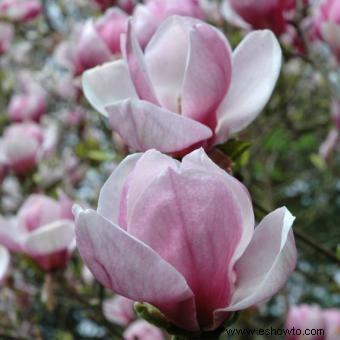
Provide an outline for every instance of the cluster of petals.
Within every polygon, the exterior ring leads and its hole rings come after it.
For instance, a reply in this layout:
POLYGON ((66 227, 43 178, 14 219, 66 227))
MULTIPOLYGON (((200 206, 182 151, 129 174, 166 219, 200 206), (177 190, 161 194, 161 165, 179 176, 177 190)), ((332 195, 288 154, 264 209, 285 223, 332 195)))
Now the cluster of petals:
POLYGON ((281 49, 273 33, 268 30, 255 31, 246 36, 236 49, 232 52, 227 40, 218 29, 197 19, 172 15, 160 25, 143 52, 138 41, 134 28, 133 21, 129 22, 127 33, 122 39, 123 59, 102 65, 85 72, 82 79, 83 92, 88 100, 96 110, 108 117, 113 130, 119 134, 125 144, 134 150, 143 151, 153 148, 165 153, 180 153, 202 146, 207 148, 225 141, 233 134, 247 127, 257 116, 270 98, 281 68, 281 49))
POLYGON ((42 13, 42 5, 40 0, 2 0, 0 3, 0 17, 3 17, 11 21, 20 22, 26 22, 30 21, 34 19, 42 13))
MULTIPOLYGON (((302 304, 302 305, 290 307, 287 317, 286 324, 286 328, 290 330, 294 328, 300 330, 302 334, 307 330, 311 334, 313 330, 321 330, 325 333, 317 335, 303 335, 303 340, 335 340, 340 338, 340 309, 322 309, 316 305, 310 305, 302 304)), ((286 340, 297 340, 301 339, 301 335, 291 334, 286 336, 286 340)))
POLYGON ((15 173, 19 175, 23 175, 34 169, 40 159, 52 152, 55 147, 56 141, 56 131, 54 126, 52 126, 45 128, 38 124, 33 122, 24 122, 20 123, 13 123, 5 129, 1 138, 0 139, 0 164, 5 165, 11 169, 15 173))
POLYGON ((340 60, 340 2, 337 0, 321 0, 318 4, 314 18, 315 27, 318 35, 323 40, 329 45, 333 52, 336 57, 340 60))
POLYGON ((0 243, 6 247, 11 251, 16 252, 23 253, 35 260, 38 265, 46 271, 64 267, 68 261, 75 245, 74 225, 72 211, 72 202, 64 193, 60 193, 58 201, 47 196, 40 194, 33 194, 29 196, 18 212, 16 217, 0 217, 0 243))
POLYGON ((209 330, 216 329, 231 312, 241 310, 272 297, 283 285, 296 264, 296 249, 291 228, 294 218, 284 206, 270 213, 255 227, 254 215, 250 196, 243 184, 225 172, 209 159, 202 147, 187 155, 180 162, 155 150, 130 155, 120 163, 101 189, 97 210, 75 208, 77 246, 85 263, 98 281, 111 290, 134 301, 146 302, 155 306, 172 322, 179 327, 192 331, 200 329, 209 330))
POLYGON ((288 25, 287 14, 291 11, 295 9, 297 2, 296 0, 258 0, 254 1, 250 0, 224 0, 222 7, 222 13, 227 21, 239 27, 250 29, 262 29, 267 28, 279 35, 286 31, 288 25))

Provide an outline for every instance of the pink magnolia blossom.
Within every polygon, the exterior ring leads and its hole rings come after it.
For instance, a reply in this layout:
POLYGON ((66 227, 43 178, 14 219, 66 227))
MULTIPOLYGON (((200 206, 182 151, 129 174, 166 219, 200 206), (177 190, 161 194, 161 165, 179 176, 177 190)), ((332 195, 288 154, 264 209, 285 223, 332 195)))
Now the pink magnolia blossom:
POLYGON ((15 218, 5 218, 0 216, 0 243, 4 245, 11 251, 23 253, 31 257, 45 270, 51 270, 64 267, 69 260, 71 252, 74 247, 74 225, 71 210, 72 203, 65 194, 60 193, 58 201, 41 194, 34 194, 28 197, 15 218))
POLYGON ((56 57, 59 63, 70 69, 75 75, 79 75, 85 70, 114 59, 121 55, 120 44, 120 34, 126 31, 128 15, 117 7, 107 9, 104 15, 95 21, 89 20, 82 26, 75 27, 73 35, 69 41, 61 44, 56 52, 56 57))
POLYGON ((3 16, 12 21, 21 22, 27 22, 32 20, 42 13, 42 5, 40 0, 2 0, 0 3, 0 16, 3 16))
POLYGON ((228 42, 219 30, 196 19, 186 17, 172 16, 160 26, 143 53, 140 47, 132 25, 129 24, 127 35, 123 41, 125 58, 90 70, 84 73, 82 80, 84 95, 97 111, 108 117, 113 130, 120 135, 124 143, 133 149, 144 151, 153 147, 164 153, 184 153, 190 148, 201 146, 207 147, 224 142, 233 134, 245 128, 255 119, 269 99, 279 74, 281 65, 281 51, 275 36, 267 30, 250 33, 232 53, 228 42))
POLYGON ((8 109, 11 121, 18 121, 33 120, 38 121, 41 117, 46 111, 47 107, 46 99, 45 95, 41 95, 40 93, 29 93, 25 94, 15 94, 11 99, 8 109))
POLYGON ((340 60, 340 2, 337 0, 321 0, 316 10, 315 18, 314 19, 316 31, 320 38, 324 40, 330 47, 334 53, 336 57, 340 60))
POLYGON ((3 163, 7 164, 12 171, 19 175, 22 175, 34 169, 39 159, 50 152, 54 148, 55 140, 55 131, 52 127, 44 129, 38 124, 31 122, 25 122, 23 123, 16 123, 11 125, 4 130, 4 134, 0 140, 1 149, 3 153, 3 163))
POLYGON ((142 4, 136 5, 133 16, 135 27, 139 42, 143 48, 150 40, 160 24, 168 17, 174 15, 179 15, 202 19, 204 18, 204 13, 198 0, 147 0, 142 4))
POLYGON ((4 247, 0 245, 0 285, 2 284, 6 277, 8 273, 10 265, 10 255, 7 249, 4 247))
POLYGON ((14 29, 12 25, 8 23, 6 23, 0 22, 0 55, 6 53, 9 48, 14 36, 14 29))
POLYGON ((47 94, 45 90, 41 85, 35 78, 35 75, 28 71, 25 70, 20 72, 16 80, 16 90, 11 98, 8 107, 9 115, 11 122, 17 122, 33 120, 34 121, 39 121, 42 116, 46 113, 47 109, 47 94))
POLYGON ((262 29, 267 28, 272 30, 277 34, 281 34, 285 32, 287 28, 287 13, 296 7, 296 0, 255 0, 257 1, 249 0, 224 0, 222 8, 222 13, 227 21, 238 26, 245 28, 262 29))
POLYGON ((164 335, 160 329, 154 326, 143 320, 138 320, 134 322, 124 331, 123 336, 123 340, 137 340, 135 339, 142 340, 165 340, 165 339, 164 335))
POLYGON ((339 339, 340 335, 340 310, 334 309, 329 309, 323 310, 317 306, 302 304, 304 305, 290 307, 287 317, 286 324, 286 328, 289 329, 295 328, 301 330, 301 335, 293 334, 286 336, 287 340, 335 340, 339 339), (324 335, 303 335, 305 330, 324 330, 324 335))
POLYGON ((103 307, 103 312, 107 320, 114 323, 122 326, 126 326, 130 324, 136 318, 133 308, 134 301, 131 300, 119 295, 115 295, 115 296, 109 299, 104 300, 103 307))
POLYGON ((254 213, 248 191, 239 181, 225 172, 211 161, 201 148, 184 157, 181 162, 154 150, 128 156, 115 170, 101 189, 97 211, 75 207, 77 245, 83 259, 96 278, 106 287, 131 300, 150 303, 156 307, 170 320, 179 327, 189 330, 207 329, 216 329, 226 318, 230 312, 244 309, 271 297, 283 286, 296 264, 296 249, 291 228, 294 218, 284 206, 267 215, 255 229, 254 213))

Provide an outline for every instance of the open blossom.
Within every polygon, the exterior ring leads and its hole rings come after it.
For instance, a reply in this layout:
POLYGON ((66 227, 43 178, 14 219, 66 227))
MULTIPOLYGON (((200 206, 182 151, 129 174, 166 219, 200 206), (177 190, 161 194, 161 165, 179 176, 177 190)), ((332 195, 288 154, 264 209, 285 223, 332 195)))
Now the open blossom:
POLYGON ((23 253, 31 257, 45 270, 51 270, 64 267, 68 261, 71 253, 74 248, 74 225, 71 210, 72 203, 65 194, 60 193, 58 201, 44 195, 38 194, 34 194, 28 197, 15 218, 5 218, 0 216, 0 243, 7 247, 10 251, 23 253))
POLYGON ((49 153, 54 148, 56 136, 55 135, 55 130, 52 126, 44 129, 42 126, 32 122, 25 122, 23 123, 16 123, 11 125, 5 129, 2 137, 0 140, 0 148, 3 153, 3 162, 13 171, 17 174, 22 175, 34 169, 39 159, 49 153))
POLYGON ((153 340, 165 340, 165 339, 164 335, 160 329, 143 320, 137 320, 131 324, 124 332, 123 335, 123 339, 126 340, 148 340, 152 339, 153 340))
POLYGON ((12 25, 8 23, 6 23, 0 22, 0 55, 6 53, 9 48, 14 36, 14 29, 12 25))
POLYGON ((286 31, 288 22, 287 17, 287 13, 295 8, 296 4, 296 0, 255 0, 257 1, 249 0, 224 0, 222 7, 222 13, 227 21, 238 26, 245 28, 262 29, 267 28, 272 30, 277 34, 281 34, 286 31))
POLYGON ((269 298, 281 288, 294 268, 296 261, 296 249, 291 228, 294 218, 285 207, 279 208, 265 217, 255 229, 254 213, 248 191, 239 181, 225 172, 211 161, 201 148, 182 158, 182 163, 154 150, 129 156, 119 165, 104 185, 100 193, 97 211, 75 208, 77 245, 83 259, 96 278, 106 287, 134 301, 147 302, 155 306, 176 325, 187 330, 215 329, 224 321, 230 312, 244 309, 269 298))
POLYGON ((2 0, 0 3, 0 16, 3 16, 12 21, 23 22, 27 22, 32 20, 42 13, 42 5, 40 0, 2 0))
POLYGON ((6 277, 7 274, 10 266, 10 255, 7 249, 4 247, 0 245, 0 285, 1 285, 6 277))
POLYGON ((147 0, 142 4, 137 4, 133 13, 133 17, 137 36, 140 44, 144 48, 151 38, 160 24, 168 17, 174 15, 178 15, 191 17, 200 19, 204 19, 204 13, 198 0, 147 0))
POLYGON ((300 329, 302 333, 301 336, 294 334, 287 335, 285 340, 336 340, 340 338, 340 309, 327 309, 323 310, 316 305, 310 305, 302 304, 304 305, 290 307, 286 322, 286 328, 289 329, 295 328, 296 329, 300 329), (309 334, 303 335, 306 329, 311 333, 312 330, 323 330, 324 334, 315 335, 309 334))
POLYGON ((144 151, 153 147, 164 153, 178 153, 199 146, 209 147, 226 141, 231 135, 243 129, 253 121, 269 100, 279 74, 281 65, 281 50, 273 33, 267 30, 250 33, 232 53, 228 42, 219 30, 196 19, 185 17, 171 16, 158 29, 143 53, 140 47, 131 22, 126 36, 123 53, 126 59, 105 64, 85 72, 83 76, 83 90, 86 97, 93 107, 108 117, 113 130, 120 135, 124 143, 133 149, 144 151))
POLYGON ((318 5, 314 19, 315 26, 318 36, 326 42, 330 47, 334 53, 336 57, 340 60, 340 2, 337 0, 322 0, 318 5))

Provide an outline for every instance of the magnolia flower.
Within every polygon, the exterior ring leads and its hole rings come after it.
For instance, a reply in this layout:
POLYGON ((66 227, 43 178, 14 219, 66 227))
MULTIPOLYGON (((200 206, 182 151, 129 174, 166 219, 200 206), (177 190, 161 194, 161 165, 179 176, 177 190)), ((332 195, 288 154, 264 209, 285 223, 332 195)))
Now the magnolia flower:
POLYGON ((184 153, 190 148, 201 146, 207 147, 224 142, 233 134, 243 129, 253 121, 270 98, 280 71, 281 61, 281 51, 275 36, 268 30, 250 33, 232 53, 228 42, 219 30, 194 18, 171 16, 160 26, 143 53, 140 48, 133 27, 129 24, 127 35, 123 41, 125 59, 112 62, 85 72, 82 80, 84 95, 96 110, 108 117, 113 130, 120 135, 124 143, 133 149, 144 151, 153 147, 164 153, 184 153))
POLYGON ((56 133, 54 125, 44 129, 38 124, 31 122, 26 122, 24 123, 19 123, 13 124, 6 128, 0 141, 0 148, 3 153, 4 163, 18 175, 22 175, 32 170, 37 164, 38 160, 48 153, 54 148, 56 141, 56 133))
POLYGON ((2 284, 8 273, 10 265, 10 255, 7 249, 4 247, 0 245, 0 284, 2 284))
POLYGON ((321 340, 335 340, 340 338, 340 310, 334 309, 323 310, 317 306, 303 305, 299 306, 292 306, 289 310, 286 322, 286 328, 289 329, 293 328, 301 330, 301 335, 293 334, 286 336, 286 340, 312 340, 316 339, 321 340), (324 334, 312 334, 312 330, 322 330, 324 334), (307 329, 310 334, 303 334, 307 329))
POLYGON ((254 230, 254 215, 249 192, 239 181, 225 172, 211 161, 201 148, 182 158, 182 163, 151 149, 143 154, 133 154, 122 161, 101 189, 97 211, 75 207, 77 245, 83 259, 96 278, 106 287, 132 300, 152 304, 177 326, 190 331, 201 329, 210 330, 217 328, 227 317, 230 312, 244 309, 269 298, 283 286, 296 264, 296 249, 291 228, 294 218, 284 206, 266 216, 254 230))
POLYGON ((244 28, 262 29, 267 28, 272 30, 277 34, 281 34, 285 32, 287 28, 287 13, 295 8, 296 4, 296 0, 259 0, 255 1, 251 0, 224 0, 222 7, 222 13, 227 21, 237 26, 244 28))
POLYGON ((95 21, 89 20, 81 26, 75 27, 70 41, 62 43, 57 49, 56 54, 56 58, 59 63, 67 68, 76 75, 80 74, 85 70, 114 59, 121 55, 120 44, 120 34, 126 31, 128 15, 117 7, 107 9, 104 15, 95 21))
POLYGON ((14 29, 12 25, 8 23, 6 23, 0 22, 0 55, 6 53, 9 48, 14 36, 14 29))
POLYGON ((150 40, 160 24, 168 17, 174 15, 179 15, 203 19, 204 15, 200 2, 197 0, 147 0, 142 4, 138 4, 133 12, 133 16, 135 27, 139 42, 143 48, 150 40))
POLYGON ((27 22, 32 20, 42 13, 42 3, 38 0, 2 0, 0 3, 0 15, 12 21, 23 22, 27 22))
POLYGON ((35 75, 25 70, 20 72, 16 79, 16 90, 9 103, 8 108, 10 120, 14 122, 26 121, 31 120, 35 121, 39 121, 42 116, 46 113, 47 109, 47 94, 45 90, 41 85, 35 78, 35 75))
POLYGON ((0 243, 7 247, 10 251, 23 253, 29 256, 33 259, 45 270, 51 270, 64 267, 68 261, 75 244, 74 241, 74 225, 71 210, 72 203, 65 194, 60 193, 58 201, 41 194, 34 194, 28 197, 15 218, 5 218, 0 216, 0 243))
POLYGON ((123 339, 126 340, 151 340, 149 339, 156 340, 165 340, 165 338, 161 330, 158 328, 154 326, 143 320, 138 320, 134 322, 124 331, 123 335, 123 339))
POLYGON ((36 84, 36 85, 26 89, 22 93, 14 94, 11 99, 8 108, 8 110, 11 121, 23 121, 30 120, 39 121, 43 114, 45 114, 47 110, 47 102, 46 93, 40 86, 36 84))
POLYGON ((115 295, 114 297, 104 300, 103 307, 103 313, 107 320, 114 323, 122 326, 126 326, 130 324, 135 318, 133 307, 134 301, 131 300, 119 295, 115 295))
POLYGON ((340 2, 337 0, 322 0, 316 9, 316 13, 314 18, 315 28, 317 33, 321 39, 328 43, 328 44, 334 53, 336 57, 340 60, 340 2))

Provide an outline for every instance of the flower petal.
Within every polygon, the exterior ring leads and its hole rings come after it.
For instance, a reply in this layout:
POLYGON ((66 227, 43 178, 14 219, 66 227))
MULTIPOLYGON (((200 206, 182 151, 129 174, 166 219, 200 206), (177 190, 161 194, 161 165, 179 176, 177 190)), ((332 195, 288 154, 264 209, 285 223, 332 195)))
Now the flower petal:
POLYGON ((241 239, 239 241, 231 260, 231 267, 237 261, 244 252, 253 236, 255 223, 255 219, 250 195, 246 187, 242 183, 215 164, 207 155, 204 150, 200 148, 185 156, 182 160, 182 169, 194 169, 204 171, 219 177, 229 189, 233 196, 234 200, 238 207, 243 226, 241 239))
POLYGON ((180 163, 178 161, 155 150, 147 150, 137 162, 130 180, 129 185, 127 201, 127 220, 131 214, 136 203, 146 188, 167 169, 170 168, 177 169, 180 163))
POLYGON ((104 108, 107 106, 128 98, 137 98, 137 94, 131 81, 127 66, 123 60, 119 60, 96 67, 83 73, 82 80, 82 86, 85 97, 94 108, 103 115, 107 116, 107 112, 104 108))
POLYGON ((198 121, 208 126, 214 130, 216 126, 216 111, 222 100, 226 94, 230 84, 231 76, 231 50, 228 42, 222 34, 218 30, 207 24, 197 24, 190 33, 190 43, 189 54, 182 91, 181 104, 181 110, 183 115, 198 121))
POLYGON ((222 16, 224 17, 227 22, 237 27, 245 29, 250 29, 250 25, 242 19, 232 7, 230 3, 230 0, 224 0, 221 9, 222 16))
POLYGON ((230 88, 227 94, 218 110, 218 125, 216 131, 216 144, 223 142, 229 138, 230 134, 235 133, 245 128, 256 118, 270 98, 280 72, 282 56, 280 46, 274 34, 268 30, 254 31, 246 36, 233 53, 233 70, 230 88))
POLYGON ((228 304, 232 287, 232 283, 229 274, 229 265, 242 233, 242 219, 233 194, 220 178, 213 174, 190 169, 179 173, 169 167, 163 174, 156 179, 144 192, 136 204, 128 226, 128 232, 147 244, 178 270, 184 276, 195 295, 199 323, 201 327, 209 327, 212 321, 213 310, 228 304))
POLYGON ((6 219, 1 216, 0 217, 0 244, 3 245, 10 250, 16 252, 20 252, 22 249, 21 245, 26 236, 27 232, 25 234, 25 230, 22 229, 18 227, 18 225, 16 221, 12 219, 6 219))
POLYGON ((143 155, 138 153, 136 154, 130 155, 123 160, 115 169, 111 175, 104 184, 100 192, 99 196, 97 212, 104 217, 113 223, 117 224, 118 222, 119 211, 121 206, 121 202, 123 189, 128 177, 135 167, 137 162, 140 158, 143 155))
POLYGON ((171 320, 179 326, 194 330, 198 328, 195 316, 195 310, 193 294, 182 275, 169 264, 162 259, 154 250, 128 234, 123 230, 95 212, 90 210, 79 212, 76 218, 76 228, 77 246, 84 261, 94 275, 103 285, 120 294, 135 301, 151 303, 158 308, 171 320))
POLYGON ((76 46, 76 53, 78 62, 80 62, 83 68, 86 69, 94 67, 97 65, 110 61, 112 59, 112 55, 109 49, 104 42, 97 32, 92 21, 90 20, 86 22, 86 23, 76 46))
POLYGON ((194 24, 201 22, 195 19, 187 17, 171 16, 161 24, 145 49, 145 62, 148 69, 151 81, 154 86, 158 99, 162 106, 171 111, 180 113, 180 99, 188 56, 189 44, 189 33, 194 24))
POLYGON ((158 107, 148 102, 133 100, 125 100, 125 101, 105 108, 108 112, 111 126, 121 137, 125 143, 135 150, 142 151, 153 148, 165 153, 180 151, 198 142, 203 141, 211 137, 212 131, 207 127, 197 122, 174 113, 158 107))
POLYGON ((295 217, 289 212, 287 208, 283 207, 268 214, 261 222, 255 230, 254 236, 245 252, 235 266, 237 277, 236 287, 231 304, 226 310, 229 311, 235 311, 243 309, 260 302, 270 297, 274 294, 283 286, 291 272, 294 270, 297 256, 293 233, 291 228, 295 217))
POLYGON ((64 250, 68 249, 73 240, 75 236, 74 229, 74 223, 69 220, 59 220, 45 225, 35 230, 29 234, 23 246, 24 247, 24 251, 28 253, 33 256, 45 255, 58 252, 64 250))
POLYGON ((129 20, 127 30, 126 37, 122 39, 122 48, 123 54, 128 66, 130 75, 136 89, 138 95, 140 99, 145 100, 157 105, 158 103, 153 87, 148 74, 147 68, 144 61, 144 57, 136 35, 132 26, 131 20, 129 20))

